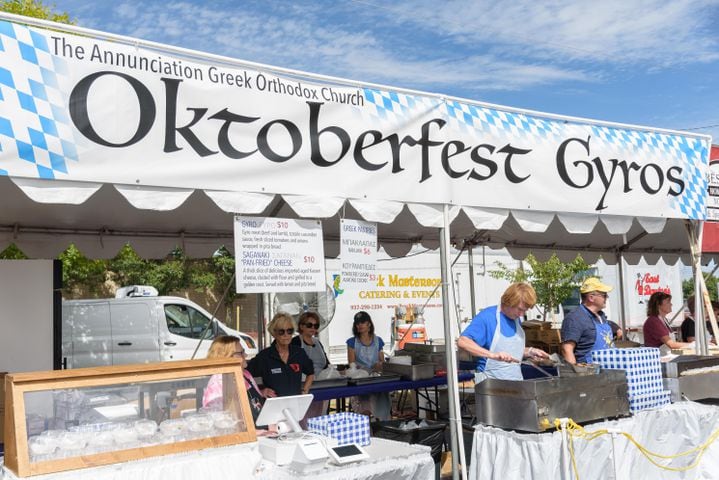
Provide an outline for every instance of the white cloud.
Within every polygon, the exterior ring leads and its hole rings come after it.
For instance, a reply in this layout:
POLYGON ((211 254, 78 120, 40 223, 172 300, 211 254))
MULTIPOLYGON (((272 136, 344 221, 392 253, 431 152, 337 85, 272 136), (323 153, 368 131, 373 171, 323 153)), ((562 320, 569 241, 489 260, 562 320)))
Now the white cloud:
POLYGON ((413 88, 440 88, 445 85, 461 85, 472 91, 506 89, 510 90, 563 81, 593 81, 595 76, 579 70, 519 59, 499 58, 495 55, 475 53, 466 46, 462 47, 468 54, 440 50, 432 51, 418 42, 396 43, 374 27, 388 28, 387 21, 381 26, 376 19, 387 13, 376 9, 369 13, 363 6, 339 13, 349 16, 344 24, 327 21, 322 9, 316 5, 294 6, 296 16, 288 17, 276 12, 237 7, 230 12, 188 2, 174 2, 163 4, 147 1, 139 16, 136 2, 117 2, 109 21, 99 24, 97 28, 137 37, 257 62, 380 83, 390 83, 413 88))
POLYGON ((583 0, 518 0, 499 2, 488 0, 416 0, 401 2, 358 1, 351 3, 300 2, 217 2, 197 3, 182 1, 164 3, 146 0, 139 11, 137 2, 121 0, 114 4, 112 14, 97 6, 95 22, 100 29, 262 63, 373 82, 388 83, 419 89, 441 89, 447 85, 462 87, 465 91, 519 90, 537 86, 596 82, 607 78, 615 67, 652 71, 690 62, 709 62, 719 58, 716 35, 711 32, 707 12, 718 0, 686 0, 679 2, 647 0, 604 0, 600 2, 583 0))
POLYGON ((606 64, 635 64, 658 67, 695 62, 715 61, 719 56, 719 47, 709 12, 719 3, 715 0, 686 0, 678 2, 655 0, 605 0, 601 1, 553 0, 548 1, 516 0, 509 2, 462 0, 451 0, 438 4, 426 0, 413 3, 414 8, 408 9, 406 4, 392 7, 394 12, 404 23, 417 25, 427 30, 442 32, 463 45, 490 44, 510 55, 528 56, 557 62, 570 61, 588 61, 606 64))

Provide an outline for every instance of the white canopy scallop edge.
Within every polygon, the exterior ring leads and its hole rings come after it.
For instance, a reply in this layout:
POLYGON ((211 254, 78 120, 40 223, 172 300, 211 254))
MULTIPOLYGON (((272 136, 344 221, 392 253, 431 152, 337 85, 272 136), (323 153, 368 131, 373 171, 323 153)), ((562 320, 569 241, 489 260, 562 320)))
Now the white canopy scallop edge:
MULTIPOLYGON (((378 224, 380 245, 392 256, 404 256, 416 242, 428 248, 438 248, 443 209, 442 205, 420 204, 308 195, 279 195, 263 193, 214 191, 0 177, 0 249, 14 243, 32 258, 54 258, 72 242, 90 258, 112 258, 125 243, 130 243, 140 255, 149 258, 163 258, 173 247, 180 246, 190 257, 208 257, 221 245, 233 250, 233 215, 315 218, 322 220, 327 256, 334 257, 339 253, 339 223, 341 218, 363 219, 378 224)), ((570 260, 580 253, 587 262, 594 262, 600 255, 607 263, 615 263, 620 252, 628 263, 636 263, 642 258, 652 264, 660 258, 671 265, 681 258, 688 263, 690 250, 685 220, 673 219, 580 214, 454 206, 450 208, 451 237, 456 247, 468 242, 496 249, 505 248, 516 258, 524 258, 530 252, 542 260, 555 252, 564 260, 570 260)))

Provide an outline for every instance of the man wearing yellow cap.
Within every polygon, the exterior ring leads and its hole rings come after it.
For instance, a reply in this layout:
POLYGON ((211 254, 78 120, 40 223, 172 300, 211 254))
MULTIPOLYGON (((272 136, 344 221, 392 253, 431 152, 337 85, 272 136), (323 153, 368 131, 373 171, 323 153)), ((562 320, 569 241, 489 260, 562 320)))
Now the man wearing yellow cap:
POLYGON ((602 283, 597 277, 590 277, 584 281, 580 288, 581 304, 567 315, 562 322, 561 335, 562 340, 561 351, 565 361, 572 364, 579 363, 591 363, 591 351, 605 349, 614 347, 612 329, 603 310, 606 304, 608 293, 614 288, 602 283))

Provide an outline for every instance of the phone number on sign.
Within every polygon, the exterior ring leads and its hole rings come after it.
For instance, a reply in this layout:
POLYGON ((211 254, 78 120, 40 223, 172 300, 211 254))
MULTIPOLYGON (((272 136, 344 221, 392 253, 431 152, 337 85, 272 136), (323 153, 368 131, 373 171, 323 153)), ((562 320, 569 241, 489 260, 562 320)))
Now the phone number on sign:
POLYGON ((365 310, 378 309, 382 309, 384 305, 378 304, 362 304, 360 305, 351 305, 351 309, 354 310, 365 310))

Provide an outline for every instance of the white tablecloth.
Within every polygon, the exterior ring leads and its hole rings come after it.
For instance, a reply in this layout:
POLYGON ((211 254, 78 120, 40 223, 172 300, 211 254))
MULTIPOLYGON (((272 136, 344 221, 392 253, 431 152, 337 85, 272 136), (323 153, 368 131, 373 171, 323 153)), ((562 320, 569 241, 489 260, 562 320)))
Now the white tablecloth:
POLYGON ((303 475, 283 467, 270 466, 265 470, 259 473, 258 478, 265 480, 288 480, 305 477, 320 480, 331 480, 335 479, 350 480, 370 479, 375 480, 431 480, 435 479, 434 466, 430 447, 419 445, 415 445, 378 438, 372 438, 371 445, 363 447, 371 458, 361 463, 355 463, 342 466, 330 466, 318 472, 307 473, 303 475))
MULTIPOLYGON (((571 461, 567 449, 562 446, 562 433, 523 434, 480 425, 475 430, 470 476, 470 480, 545 479, 575 480, 574 471, 570 466, 570 476, 565 475, 562 466, 563 461, 571 461)), ((589 425, 584 428, 589 432, 605 429, 614 429, 631 434, 638 443, 652 452, 667 455, 672 455, 690 450, 706 442, 719 428, 719 408, 690 402, 680 402, 660 409, 644 411, 632 417, 589 425)), ((719 479, 719 440, 715 441, 705 452, 698 466, 685 472, 675 472, 662 469, 650 463, 626 437, 617 435, 612 446, 612 436, 604 435, 591 441, 579 438, 574 440, 574 455, 580 480, 635 479, 719 479), (614 458, 616 458, 619 476, 615 476, 614 458)), ((690 464, 696 457, 691 455, 681 459, 662 464, 678 467, 690 464)))
MULTIPOLYGON (((319 471, 303 474, 292 471, 285 467, 278 467, 262 459, 255 443, 205 450, 184 454, 171 455, 112 465, 31 477, 34 480, 151 480, 159 479, 176 480, 195 480, 200 479, 227 480, 249 479, 272 480, 307 478, 319 480, 360 480, 430 480, 434 479, 434 466, 429 447, 414 445, 373 437, 371 445, 363 448, 371 455, 368 460, 343 466, 328 466, 319 471)), ((16 476, 4 467, 0 471, 0 480, 17 480, 16 476)))

